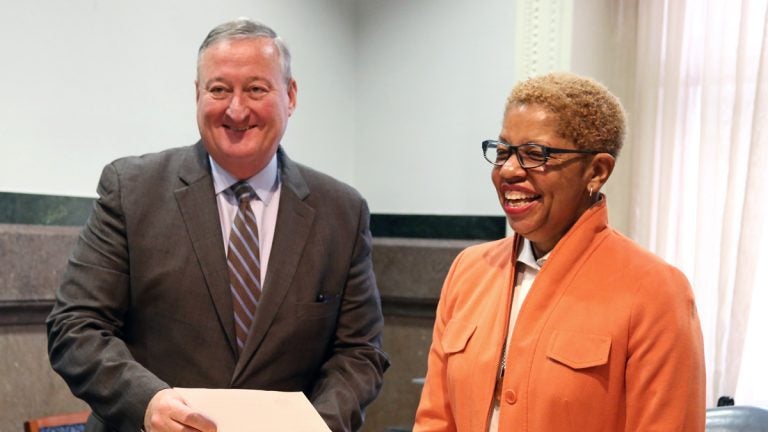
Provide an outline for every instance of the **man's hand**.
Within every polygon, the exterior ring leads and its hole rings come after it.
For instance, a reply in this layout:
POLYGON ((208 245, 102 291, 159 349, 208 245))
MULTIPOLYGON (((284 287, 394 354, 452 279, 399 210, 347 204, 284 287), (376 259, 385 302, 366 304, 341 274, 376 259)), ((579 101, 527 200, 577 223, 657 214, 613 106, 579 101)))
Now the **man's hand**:
POLYGON ((144 423, 144 429, 148 432, 175 432, 179 431, 190 432, 217 432, 217 425, 209 418, 202 414, 193 410, 188 406, 183 398, 174 389, 164 389, 155 394, 150 401, 145 414, 144 423))

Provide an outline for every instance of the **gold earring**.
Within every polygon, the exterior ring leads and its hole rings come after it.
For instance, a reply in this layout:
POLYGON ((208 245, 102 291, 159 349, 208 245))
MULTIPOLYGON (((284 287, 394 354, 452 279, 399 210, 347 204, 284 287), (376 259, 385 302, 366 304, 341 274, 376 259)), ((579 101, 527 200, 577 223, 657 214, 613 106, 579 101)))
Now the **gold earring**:
POLYGON ((589 186, 588 191, 589 189, 589 197, 592 198, 593 194, 593 190, 592 186, 589 186))

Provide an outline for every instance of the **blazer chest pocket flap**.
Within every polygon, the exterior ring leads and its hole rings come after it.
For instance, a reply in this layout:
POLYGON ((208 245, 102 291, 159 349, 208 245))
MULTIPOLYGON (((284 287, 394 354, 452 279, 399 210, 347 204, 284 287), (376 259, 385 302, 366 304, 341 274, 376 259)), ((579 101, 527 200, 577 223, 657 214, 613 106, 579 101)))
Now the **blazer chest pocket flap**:
POLYGON ((573 369, 583 369, 603 365, 607 363, 609 356, 611 344, 611 336, 556 330, 552 333, 546 356, 573 369))
POLYGON ((457 353, 463 351, 476 329, 476 325, 456 320, 450 320, 446 326, 442 339, 441 344, 444 352, 448 354, 457 353))
POLYGON ((338 296, 328 299, 330 300, 319 302, 300 302, 296 303, 296 311, 299 319, 321 319, 332 316, 335 317, 339 307, 339 296, 338 296))

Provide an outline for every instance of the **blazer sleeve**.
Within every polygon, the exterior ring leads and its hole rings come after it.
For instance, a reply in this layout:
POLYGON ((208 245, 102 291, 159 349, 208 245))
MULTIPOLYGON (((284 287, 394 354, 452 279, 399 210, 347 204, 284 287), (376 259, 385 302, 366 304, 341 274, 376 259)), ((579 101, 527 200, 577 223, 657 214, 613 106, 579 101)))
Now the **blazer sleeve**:
POLYGON ((128 249, 124 215, 121 203, 120 175, 112 163, 104 168, 97 190, 98 196, 91 214, 80 235, 69 261, 62 283, 57 291, 55 305, 47 320, 49 358, 54 370, 64 378, 74 395, 88 403, 97 417, 123 431, 136 431, 141 427, 148 402, 156 392, 169 386, 135 361, 123 340, 126 336, 123 332, 125 319, 130 303, 130 286, 128 249))
POLYGON ((369 225, 369 211, 366 203, 361 198, 356 238, 347 277, 331 354, 322 366, 309 398, 332 431, 357 431, 362 425, 365 407, 371 403, 381 390, 384 372, 389 367, 389 360, 381 348, 381 338, 383 327, 383 319, 378 291, 373 271, 371 251, 372 241, 369 225))
POLYGON ((627 431, 703 431, 705 416, 705 386, 703 340, 692 292, 685 276, 676 269, 668 266, 641 283, 636 303, 632 310, 626 369, 627 431))
POLYGON ((450 299, 452 283, 464 251, 455 259, 445 279, 438 304, 433 332, 432 343, 428 355, 428 365, 426 377, 415 419, 414 432, 453 432, 457 430, 450 398, 451 392, 447 378, 447 354, 443 347, 443 343, 446 327, 451 318, 450 305, 454 299, 450 299))

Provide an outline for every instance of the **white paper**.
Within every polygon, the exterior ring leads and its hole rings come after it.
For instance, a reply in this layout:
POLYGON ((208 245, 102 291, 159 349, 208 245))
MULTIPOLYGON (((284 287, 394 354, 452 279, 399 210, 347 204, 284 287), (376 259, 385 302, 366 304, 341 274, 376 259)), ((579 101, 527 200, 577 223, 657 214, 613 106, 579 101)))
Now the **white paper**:
POLYGON ((328 427, 306 397, 302 392, 286 392, 236 389, 175 388, 192 408, 210 417, 216 422, 219 432, 331 432, 328 427))

